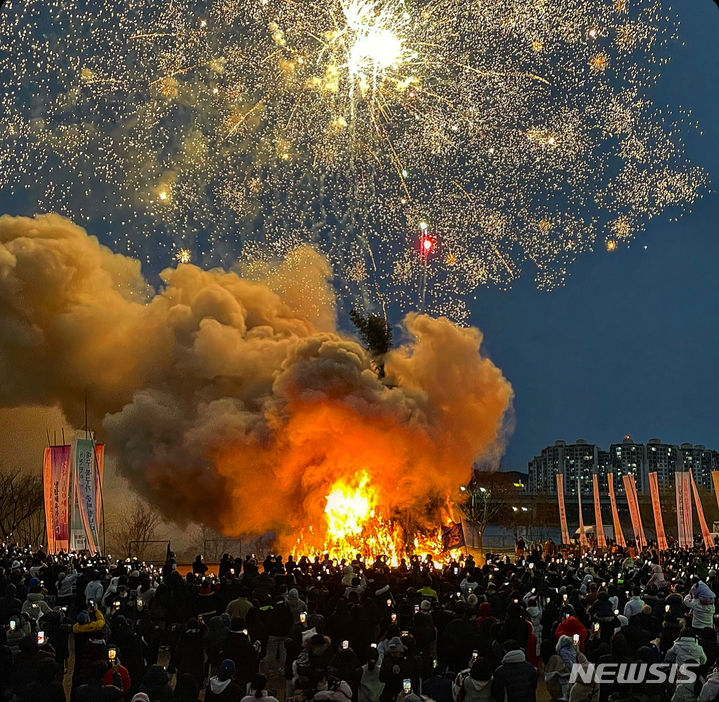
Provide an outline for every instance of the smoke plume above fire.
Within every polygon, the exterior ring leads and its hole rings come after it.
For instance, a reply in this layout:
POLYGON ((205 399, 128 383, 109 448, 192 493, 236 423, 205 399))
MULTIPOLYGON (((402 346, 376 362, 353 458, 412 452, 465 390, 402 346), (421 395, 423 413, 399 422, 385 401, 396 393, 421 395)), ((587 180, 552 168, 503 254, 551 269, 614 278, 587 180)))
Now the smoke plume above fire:
POLYGON ((311 528, 318 539, 339 502, 385 518, 410 510, 420 514, 432 503, 450 496, 468 479, 474 459, 501 450, 503 422, 513 391, 499 369, 480 351, 482 336, 478 329, 457 327, 445 319, 409 313, 402 322, 404 341, 385 356, 385 379, 378 378, 368 352, 351 336, 337 331, 329 265, 313 248, 299 248, 258 282, 230 272, 183 265, 161 272, 163 286, 155 292, 142 276, 139 262, 111 251, 71 222, 54 214, 31 218, 0 216, 0 406, 58 405, 74 425, 82 426, 85 392, 94 425, 134 488, 173 521, 198 521, 228 534, 274 532, 288 540, 311 528))

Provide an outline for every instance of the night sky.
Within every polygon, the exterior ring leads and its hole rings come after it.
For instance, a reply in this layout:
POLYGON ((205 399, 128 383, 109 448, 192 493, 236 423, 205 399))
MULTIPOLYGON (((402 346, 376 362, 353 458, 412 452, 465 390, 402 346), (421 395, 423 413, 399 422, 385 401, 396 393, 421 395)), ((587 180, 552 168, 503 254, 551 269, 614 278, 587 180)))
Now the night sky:
MULTIPOLYGON (((606 448, 629 433, 638 442, 654 437, 673 443, 688 441, 719 449, 718 405, 719 399, 719 293, 717 286, 717 263, 719 259, 719 196, 711 191, 677 224, 664 217, 650 222, 629 248, 585 257, 574 264, 567 285, 550 293, 537 292, 529 273, 510 291, 486 290, 474 304, 472 321, 486 333, 486 348, 514 385, 516 426, 503 461, 503 468, 526 470, 528 460, 557 438, 572 441, 582 438, 606 448)), ((689 107, 705 134, 687 132, 687 154, 706 169, 714 189, 719 179, 719 61, 719 10, 710 0, 684 0, 678 4, 680 39, 671 49, 672 59, 655 91, 656 104, 689 107)))
MULTIPOLYGON (((537 292, 529 269, 512 290, 482 290, 473 304, 471 321, 485 333, 485 348, 514 386, 515 428, 501 466, 526 471, 527 461, 555 439, 585 439, 605 447, 627 434, 642 442, 655 436, 672 443, 688 441, 719 449, 719 425, 716 407, 719 396, 719 297, 715 275, 719 254, 719 195, 709 191, 680 222, 669 222, 667 216, 649 222, 627 250, 626 246, 607 254, 599 239, 596 253, 579 259, 571 268, 566 286, 549 293, 537 292)), ((689 108, 705 134, 684 129, 688 157, 706 169, 713 188, 719 183, 719 11, 713 0, 679 0, 677 12, 681 20, 679 39, 670 50, 672 58, 652 96, 656 104, 689 108)), ((0 198, 0 211, 15 212, 14 202, 0 198)))

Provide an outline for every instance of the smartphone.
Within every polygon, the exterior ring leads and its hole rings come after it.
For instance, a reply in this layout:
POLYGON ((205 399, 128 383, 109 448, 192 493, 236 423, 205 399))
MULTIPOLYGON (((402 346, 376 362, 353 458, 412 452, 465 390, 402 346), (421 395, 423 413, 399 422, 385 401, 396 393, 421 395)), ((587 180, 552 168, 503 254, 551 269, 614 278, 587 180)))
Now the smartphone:
POLYGON ((342 643, 342 648, 343 650, 347 650, 349 647, 349 641, 347 640, 343 640, 342 643))
POLYGON ((529 568, 532 569, 534 568, 534 564, 533 562, 529 564, 529 568))
POLYGON ((437 668, 438 666, 438 659, 433 659, 433 668, 437 668))
POLYGON ((567 601, 568 596, 567 596, 566 592, 564 595, 563 593, 563 601, 567 601))
POLYGON ((247 637, 248 633, 248 629, 243 629, 242 631, 243 635, 244 633, 247 637))
POLYGON ((388 608, 392 606, 392 602, 391 598, 388 598, 386 602, 388 608))
POLYGON ((301 612, 299 616, 299 619, 301 623, 305 623, 306 621, 306 612, 301 612))
POLYGON ((619 609, 615 609, 614 611, 614 615, 617 616, 619 615, 619 609))
POLYGON ((397 619, 397 615, 396 613, 392 613, 391 617, 391 621, 394 623, 395 623, 397 619))
POLYGON ((375 642, 371 643, 371 648, 376 649, 377 649, 377 643, 373 643, 375 642))
POLYGON ((665 605, 665 612, 669 612, 671 608, 669 604, 665 605))
POLYGON ((594 631, 597 632, 599 631, 600 625, 597 621, 595 624, 594 622, 594 631))
POLYGON ((108 660, 113 663, 116 661, 117 655, 117 649, 112 647, 108 649, 108 660))
POLYGON ((141 610, 143 606, 143 602, 142 599, 137 599, 136 601, 136 605, 138 610, 141 610))
POLYGON ((230 569, 230 574, 233 575, 235 574, 235 569, 233 568, 230 569))
POLYGON ((409 679, 404 679, 403 682, 403 690, 405 695, 406 695, 410 694, 411 690, 411 680, 409 679))
POLYGON ((420 609, 420 606, 417 604, 415 604, 414 607, 414 613, 418 613, 420 609))
POLYGON ((13 631, 16 629, 17 623, 15 620, 11 620, 10 623, 10 630, 13 631))
POLYGON ((44 645, 46 641, 46 639, 44 631, 38 631, 37 634, 37 644, 40 646, 44 645))
POLYGON ((580 638, 579 634, 574 634, 573 637, 573 642, 578 645, 580 638))
POLYGON ((478 650, 473 650, 472 655, 472 660, 473 662, 477 660, 478 656, 478 650))

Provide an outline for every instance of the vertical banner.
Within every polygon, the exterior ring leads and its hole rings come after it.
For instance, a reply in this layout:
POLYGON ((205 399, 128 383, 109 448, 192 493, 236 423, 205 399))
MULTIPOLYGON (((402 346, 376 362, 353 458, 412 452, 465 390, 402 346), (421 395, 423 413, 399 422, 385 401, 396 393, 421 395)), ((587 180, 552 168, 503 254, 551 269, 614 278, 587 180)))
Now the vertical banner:
POLYGON ((639 507, 635 483, 633 474, 624 474, 623 479, 630 515, 636 546, 640 548, 646 546, 646 540, 644 534, 639 507))
POLYGON ((602 518, 598 482, 598 477, 595 472, 593 475, 593 490, 595 519, 595 532, 597 549, 606 549, 606 543, 602 518))
POLYGON ((701 532, 705 547, 708 550, 714 547, 713 539, 707 525, 699 495, 691 468, 689 472, 692 490, 693 494, 700 526, 701 532))
POLYGON ((663 522, 658 486, 658 480, 656 470, 648 473, 652 505, 658 548, 661 552, 667 550, 667 544, 663 522))
POLYGON ((61 550, 69 551, 69 534, 70 506, 69 502, 70 480, 71 446, 53 446, 45 449, 43 471, 44 498, 48 549, 48 553, 55 554, 61 550))
POLYGON ((77 499, 77 504, 87 540, 87 548, 93 553, 99 549, 99 540, 98 536, 99 528, 98 495, 99 491, 97 458, 94 439, 77 439, 75 457, 75 492, 77 499))
POLYGON ((567 523, 564 496, 564 477, 561 473, 557 473, 556 476, 557 490, 558 504, 560 520, 562 545, 570 545, 570 540, 567 523))
POLYGON ((583 519, 581 485, 580 480, 578 477, 577 482, 578 513, 579 517, 579 536, 580 550, 586 550, 588 547, 588 543, 583 519))
POLYGON ((617 546, 624 548, 627 546, 624 538, 618 513, 614 489, 613 478, 613 472, 607 472, 608 488, 612 514, 615 539, 617 546))
POLYGON ((677 520, 678 542, 680 548, 691 548, 693 544, 692 509, 691 510, 690 478, 689 473, 685 471, 676 471, 675 476, 676 506, 677 510, 677 520))
POLYGON ((719 508, 719 470, 714 470, 710 473, 712 474, 712 478, 716 501, 719 508))

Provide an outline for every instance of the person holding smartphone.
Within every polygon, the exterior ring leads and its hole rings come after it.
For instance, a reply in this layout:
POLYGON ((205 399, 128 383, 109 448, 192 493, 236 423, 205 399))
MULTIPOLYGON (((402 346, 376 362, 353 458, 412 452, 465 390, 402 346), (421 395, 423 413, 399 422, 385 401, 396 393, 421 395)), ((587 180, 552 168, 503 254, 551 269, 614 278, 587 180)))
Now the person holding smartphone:
POLYGON ((404 681, 409 679, 413 689, 419 690, 420 678, 420 671, 415 660, 409 657, 400 637, 394 636, 387 645, 387 653, 381 663, 379 678, 385 685, 380 698, 381 702, 395 702, 399 693, 403 690, 404 681))
POLYGON ((122 697, 118 698, 118 702, 129 702, 127 695, 131 686, 131 681, 129 671, 121 664, 119 656, 119 650, 117 646, 113 645, 108 647, 107 664, 107 670, 102 681, 104 685, 113 686, 119 689, 124 693, 122 697))

